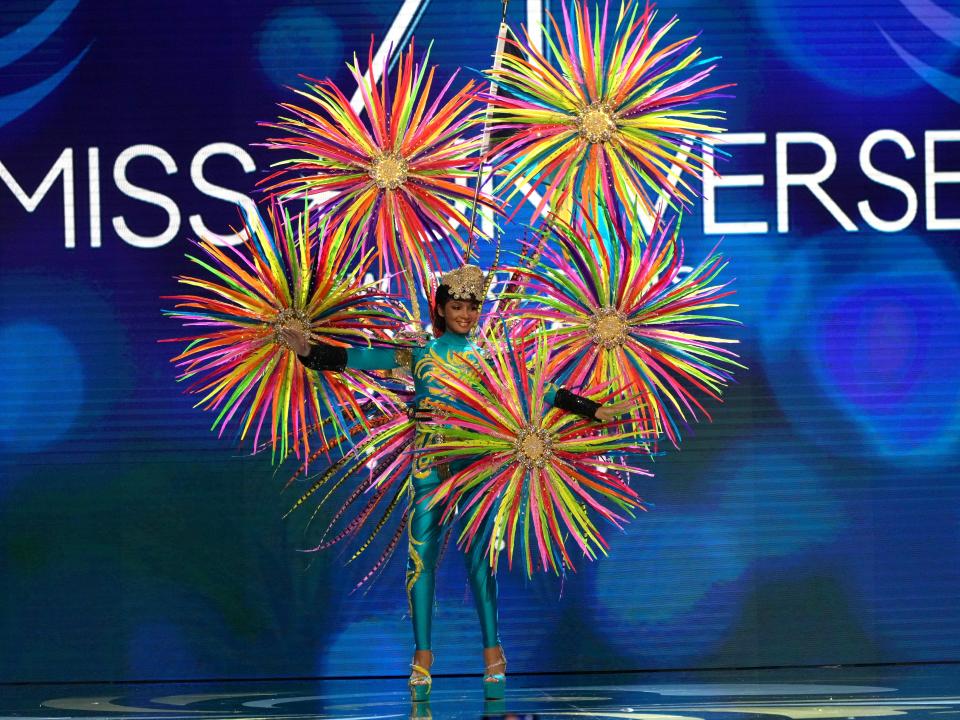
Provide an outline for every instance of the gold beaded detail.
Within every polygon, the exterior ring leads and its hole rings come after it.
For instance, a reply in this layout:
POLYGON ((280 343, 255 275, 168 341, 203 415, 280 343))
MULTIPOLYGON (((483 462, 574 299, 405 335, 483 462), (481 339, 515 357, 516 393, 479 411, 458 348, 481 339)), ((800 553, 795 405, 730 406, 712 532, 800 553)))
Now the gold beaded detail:
POLYGON ((273 341, 288 349, 294 350, 284 339, 281 333, 282 329, 291 328, 300 331, 309 338, 311 335, 311 325, 309 317, 304 310, 295 308, 283 308, 278 313, 272 323, 272 331, 273 341))
POLYGON ((382 189, 393 190, 399 187, 407 180, 408 168, 408 162, 398 153, 391 151, 383 151, 371 158, 371 163, 368 173, 378 187, 382 189))
POLYGON ((445 274, 440 278, 440 283, 449 287, 449 293, 451 298, 459 300, 469 300, 482 301, 486 294, 486 282, 483 272, 478 266, 467 264, 445 274))
POLYGON ((599 100, 579 110, 575 122, 578 129, 579 135, 591 143, 599 143, 608 142, 617 131, 614 112, 609 104, 599 100))
POLYGON ((407 347, 402 347, 394 350, 394 362, 396 368, 402 368, 409 371, 412 366, 412 361, 413 357, 411 348, 407 347))
POLYGON ((607 306, 597 310, 589 322, 588 329, 594 343, 606 349, 611 349, 623 345, 628 337, 629 325, 625 314, 616 308, 607 306))
POLYGON ((543 429, 528 425, 521 430, 514 442, 515 459, 527 469, 543 468, 553 455, 552 447, 553 443, 552 436, 543 429))

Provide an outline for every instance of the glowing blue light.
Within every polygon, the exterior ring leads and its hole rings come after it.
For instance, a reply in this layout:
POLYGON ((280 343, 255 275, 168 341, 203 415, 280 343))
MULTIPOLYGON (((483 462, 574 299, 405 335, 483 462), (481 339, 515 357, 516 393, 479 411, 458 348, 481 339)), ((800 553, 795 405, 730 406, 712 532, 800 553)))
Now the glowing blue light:
POLYGON ((815 327, 816 334, 807 350, 813 369, 823 388, 865 436, 879 455, 939 455, 955 446, 960 428, 960 330, 954 320, 960 316, 960 292, 945 267, 920 271, 857 275, 835 290, 815 327))
POLYGON ((35 452, 61 440, 73 425, 84 396, 84 375, 77 351, 69 339, 55 327, 39 321, 21 321, 0 327, 0 444, 7 452, 20 453, 35 452))
MULTIPOLYGON (((0 68, 14 63, 29 54, 49 39, 69 17, 78 4, 78 0, 54 0, 47 8, 25 24, 0 39, 0 68)), ((67 64, 45 79, 23 90, 0 97, 0 128, 31 109, 56 89, 72 72, 90 49, 90 44, 67 64)))
POLYGON ((38 47, 53 35, 67 19, 79 3, 79 0, 53 0, 46 9, 38 14, 28 22, 0 39, 0 69, 22 58, 38 47))
POLYGON ((73 71, 86 54, 90 47, 89 45, 64 67, 46 79, 22 91, 0 97, 0 126, 7 124, 33 108, 57 88, 73 71))
POLYGON ((849 94, 867 97, 890 97, 922 86, 924 80, 913 72, 885 39, 884 32, 895 39, 908 51, 945 70, 956 56, 956 50, 946 43, 931 42, 932 35, 899 2, 870 0, 838 3, 785 3, 757 0, 756 7, 763 26, 787 59, 795 68, 827 86, 849 94))
MULTIPOLYGON (((701 661, 712 654, 744 612, 748 612, 765 568, 782 566, 786 560, 806 562, 806 554, 833 543, 845 528, 844 505, 831 491, 831 477, 824 477, 792 443, 790 430, 770 430, 745 442, 735 442, 705 469, 696 496, 683 495, 683 503, 668 500, 630 525, 626 536, 613 536, 611 554, 599 566, 596 592, 589 605, 596 608, 598 627, 616 629, 604 634, 606 639, 635 662, 662 666, 701 661)), ((672 485, 671 458, 665 458, 661 466, 661 482, 672 485)))
MULTIPOLYGON (((317 652, 317 672, 326 675, 390 675, 405 670, 410 661, 413 644, 411 621, 405 614, 406 601, 401 587, 397 587, 396 613, 379 613, 375 616, 356 620, 348 624, 317 652)), ((444 667, 453 672, 471 670, 476 663, 481 645, 479 623, 472 601, 464 602, 459 597, 442 597, 434 613, 432 639, 433 648, 444 658, 444 667)))
MULTIPOLYGON (((389 675, 404 670, 410 661, 413 644, 412 628, 401 576, 394 582, 386 577, 379 579, 370 596, 362 602, 348 601, 338 619, 339 630, 317 650, 314 670, 317 675, 389 675)), ((544 653, 555 641, 563 610, 557 600, 558 583, 539 583, 543 578, 527 581, 517 567, 510 573, 504 566, 499 575, 499 632, 515 670, 534 670, 542 667, 544 653)), ((481 643, 481 631, 472 596, 461 568, 461 551, 451 546, 442 562, 437 581, 437 598, 432 627, 432 646, 442 658, 445 672, 472 672, 476 670, 481 643)))
MULTIPOLYGON (((765 360, 763 366, 781 408, 802 435, 838 454, 886 458, 910 456, 912 463, 935 464, 949 460, 960 439, 960 326, 947 320, 960 314, 960 289, 950 271, 920 238, 903 235, 893 241, 889 236, 861 237, 855 249, 841 232, 808 243, 791 263, 809 276, 795 283, 799 291, 789 305, 806 309, 803 313, 790 312, 760 329, 765 360)), ((775 320, 782 309, 775 294, 770 301, 770 317, 775 320)))
POLYGON ((288 7, 277 10, 266 22, 258 35, 257 52, 261 66, 269 78, 278 85, 296 87, 302 84, 300 73, 321 80, 339 71, 345 60, 340 30, 336 24, 320 11, 312 7, 288 7))
POLYGON ((729 629, 740 599, 733 583, 747 567, 736 529, 718 514, 688 510, 673 512, 663 505, 656 510, 642 516, 632 525, 626 536, 613 538, 613 556, 599 563, 595 595, 590 604, 595 610, 597 627, 606 629, 604 637, 634 662, 668 666, 692 659, 712 646, 729 629))
POLYGON ((750 562, 783 557, 808 551, 815 546, 832 543, 845 527, 845 507, 832 491, 833 479, 811 466, 811 455, 795 444, 790 428, 776 428, 754 436, 749 441, 733 444, 712 466, 710 473, 710 497, 716 499, 716 515, 741 533, 745 556, 750 562))

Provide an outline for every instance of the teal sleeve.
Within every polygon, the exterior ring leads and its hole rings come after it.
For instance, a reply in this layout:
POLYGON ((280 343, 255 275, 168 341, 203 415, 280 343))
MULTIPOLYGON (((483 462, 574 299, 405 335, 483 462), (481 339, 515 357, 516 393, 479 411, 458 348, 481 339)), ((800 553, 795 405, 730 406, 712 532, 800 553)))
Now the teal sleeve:
POLYGON ((555 402, 556 395, 558 388, 554 383, 548 383, 546 387, 546 392, 544 398, 546 403, 552 406, 555 402))
POLYGON ((396 350, 392 348, 347 348, 347 368, 359 370, 388 370, 396 367, 396 350))

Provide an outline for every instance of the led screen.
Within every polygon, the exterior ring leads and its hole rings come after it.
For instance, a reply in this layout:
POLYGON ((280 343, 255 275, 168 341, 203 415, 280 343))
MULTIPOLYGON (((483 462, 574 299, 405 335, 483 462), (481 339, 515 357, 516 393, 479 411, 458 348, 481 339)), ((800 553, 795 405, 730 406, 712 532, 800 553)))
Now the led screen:
MULTIPOLYGON (((0 681, 372 675, 404 673, 412 644, 400 561, 369 587, 353 590, 366 568, 333 554, 307 554, 306 516, 282 520, 296 491, 282 492, 285 476, 229 432, 218 438, 169 363, 180 328, 162 316, 196 237, 213 234, 234 243, 239 203, 263 202, 257 185, 278 158, 259 145, 302 73, 352 88, 345 60, 415 39, 441 77, 476 78, 494 50, 501 4, 492 0, 152 2, 120 6, 96 0, 5 0, 0 11, 0 573, 0 681)), ((717 57, 714 81, 735 84, 722 102, 729 130, 711 158, 721 175, 693 183, 698 194, 681 221, 685 252, 695 262, 718 244, 735 289, 738 351, 747 370, 676 449, 659 456, 638 489, 652 506, 623 532, 610 531, 609 556, 562 578, 500 573, 501 633, 513 671, 719 667, 957 660, 960 583, 960 253, 960 4, 954 0, 838 0, 832 3, 758 2, 663 2, 658 23, 680 16, 669 37, 700 34, 704 58, 717 57)), ((480 671, 479 632, 458 549, 448 548, 440 574, 434 646, 443 672, 480 671)), ((515 0, 508 21, 534 29, 560 3, 515 0)), ((522 235, 526 211, 502 228, 505 251, 522 235)))

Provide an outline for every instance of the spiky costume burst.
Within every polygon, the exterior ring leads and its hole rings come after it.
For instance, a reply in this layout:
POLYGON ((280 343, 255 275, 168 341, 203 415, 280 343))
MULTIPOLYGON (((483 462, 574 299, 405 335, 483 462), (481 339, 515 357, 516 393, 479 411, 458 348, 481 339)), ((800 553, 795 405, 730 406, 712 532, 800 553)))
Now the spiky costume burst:
POLYGON ((535 216, 549 204, 555 214, 569 216, 574 200, 584 203, 587 214, 592 216, 598 202, 623 203, 632 213, 636 208, 651 216, 661 196, 673 203, 687 203, 694 191, 685 176, 710 171, 692 146, 696 140, 708 144, 710 134, 720 132, 721 111, 700 108, 696 105, 713 97, 725 86, 701 87, 713 68, 700 58, 694 35, 662 46, 661 42, 676 22, 676 17, 655 30, 656 11, 649 4, 642 12, 635 2, 622 3, 618 13, 609 13, 607 4, 592 13, 586 0, 577 0, 568 8, 564 1, 560 20, 547 13, 554 33, 544 25, 544 37, 556 62, 552 64, 529 40, 505 42, 516 51, 505 54, 501 67, 487 72, 501 91, 486 97, 493 109, 493 131, 504 138, 493 150, 495 165, 504 175, 497 189, 508 202, 530 194, 525 183, 542 194, 535 216))
POLYGON ((724 300, 734 293, 719 277, 726 263, 715 251, 689 272, 681 274, 685 254, 679 238, 679 224, 657 216, 649 236, 638 223, 628 228, 623 219, 602 208, 596 223, 581 217, 572 224, 554 218, 547 224, 548 238, 534 253, 535 260, 516 270, 521 288, 505 296, 517 302, 505 305, 505 312, 523 320, 540 319, 551 326, 543 332, 564 382, 574 388, 616 383, 627 396, 638 396, 644 408, 643 428, 664 434, 674 445, 680 441, 680 426, 709 414, 697 396, 718 400, 738 364, 736 355, 724 346, 737 341, 704 333, 711 326, 736 324, 718 313, 734 304, 724 300))
MULTIPOLYGON (((366 424, 357 423, 345 434, 353 444, 324 470, 311 476, 306 474, 310 464, 309 459, 303 462, 287 484, 289 488, 300 476, 306 476, 308 484, 289 511, 288 516, 308 503, 312 503, 311 521, 326 511, 324 527, 310 551, 321 551, 339 547, 347 552, 346 564, 353 563, 374 548, 380 553, 357 584, 355 590, 376 577, 384 568, 398 546, 406 529, 410 511, 406 501, 410 493, 415 425, 405 407, 393 407, 379 412, 366 424), (388 534, 381 539, 384 530, 388 534)), ((334 449, 335 441, 329 441, 313 453, 314 460, 334 449)))
POLYGON ((297 215, 273 205, 268 215, 269 225, 260 214, 244 216, 244 229, 251 239, 241 246, 219 247, 208 242, 197 243, 202 255, 187 257, 204 271, 202 277, 180 276, 177 281, 202 292, 172 296, 177 305, 165 314, 181 321, 185 327, 200 329, 194 334, 169 341, 189 343, 174 359, 189 393, 202 395, 198 406, 217 412, 213 425, 222 434, 231 421, 237 422, 241 441, 252 431, 252 447, 259 447, 265 424, 271 448, 283 456, 291 449, 299 456, 309 456, 311 429, 326 426, 321 421, 329 418, 335 435, 367 416, 366 404, 388 408, 394 404, 391 393, 366 374, 351 371, 343 374, 322 373, 313 378, 279 336, 284 327, 300 328, 316 341, 345 345, 366 344, 370 341, 386 343, 388 331, 399 329, 405 321, 403 309, 395 300, 361 281, 374 259, 341 231, 326 232, 326 226, 313 230, 304 213, 297 215))
MULTIPOLYGON (((429 289, 428 270, 461 263, 463 249, 457 237, 457 228, 470 223, 455 203, 470 204, 475 192, 464 181, 473 179, 478 161, 479 135, 470 134, 482 108, 474 99, 475 83, 470 80, 454 93, 448 93, 456 78, 456 72, 438 93, 432 93, 435 67, 428 67, 429 52, 416 64, 413 42, 405 53, 398 54, 396 77, 391 84, 385 59, 380 81, 374 81, 372 44, 366 74, 361 72, 356 56, 349 68, 360 89, 365 117, 355 112, 346 96, 330 80, 312 81, 298 94, 309 102, 304 108, 287 102, 281 105, 290 115, 269 126, 289 134, 269 139, 266 147, 293 152, 295 157, 275 164, 282 168, 263 181, 267 190, 282 197, 308 195, 330 228, 344 226, 347 235, 363 235, 379 252, 376 270, 380 277, 393 276, 416 306, 416 288, 429 289)), ((493 207, 493 201, 481 192, 479 203, 493 207)))
POLYGON ((473 463, 441 485, 432 502, 443 503, 448 521, 458 510, 463 516, 460 540, 467 546, 484 543, 492 568, 496 569, 501 548, 505 548, 510 567, 518 551, 527 575, 538 569, 557 571, 576 565, 567 545, 577 545, 584 556, 591 559, 608 547, 590 514, 594 513, 618 527, 642 505, 639 496, 623 479, 630 474, 650 474, 609 456, 641 452, 635 432, 620 432, 615 422, 602 425, 545 404, 550 368, 545 344, 541 339, 528 348, 512 343, 493 345, 487 358, 480 357, 474 362, 464 361, 462 372, 445 369, 437 378, 450 399, 436 420, 442 425, 443 440, 429 448, 429 456, 437 463, 473 459, 473 463))
MULTIPOLYGON (((293 507, 332 512, 321 528, 315 549, 353 546, 348 560, 378 553, 362 583, 382 570, 408 526, 429 515, 414 501, 438 486, 430 513, 462 514, 462 543, 485 551, 494 569, 504 548, 510 565, 517 556, 527 572, 572 568, 579 553, 593 559, 607 547, 595 519, 621 526, 643 504, 626 480, 632 474, 649 475, 635 465, 663 433, 676 444, 681 424, 707 414, 698 396, 718 397, 737 362, 722 340, 703 334, 703 326, 730 322, 716 313, 728 291, 716 280, 724 262, 715 254, 684 277, 676 227, 662 221, 662 207, 684 205, 694 193, 689 178, 707 170, 693 146, 720 130, 721 112, 699 107, 722 88, 703 86, 712 69, 690 37, 665 44, 675 19, 657 29, 653 7, 624 2, 617 13, 590 11, 586 0, 577 0, 544 28, 554 65, 525 38, 487 74, 501 92, 480 93, 471 81, 451 93, 456 75, 433 93, 434 69, 415 61, 413 45, 398 57, 396 76, 374 78, 372 45, 365 74, 356 59, 348 66, 359 88, 363 115, 331 81, 311 81, 299 94, 304 106, 287 103, 267 147, 289 153, 262 184, 277 202, 306 197, 311 212, 294 217, 274 207, 269 228, 258 218, 246 218, 251 240, 243 249, 200 244, 206 258, 193 258, 210 276, 179 278, 205 294, 180 296, 172 316, 204 329, 175 360, 203 407, 216 411, 219 431, 236 418, 241 438, 253 431, 254 448, 267 444, 284 457, 296 451, 305 485, 293 507), (441 407, 442 416, 418 438, 406 406, 415 392, 409 379, 393 383, 361 371, 318 372, 314 381, 280 338, 284 325, 305 329, 315 343, 383 344, 406 320, 394 299, 361 284, 367 270, 408 297, 416 313, 420 294, 431 290, 430 270, 459 267, 466 252, 457 230, 472 223, 459 209, 474 200, 470 184, 482 160, 502 172, 498 201, 479 193, 478 204, 491 208, 537 191, 554 213, 524 262, 511 273, 501 308, 512 320, 489 331, 489 356, 464 358, 462 365, 437 356, 439 392, 418 374, 421 414, 441 407), (575 391, 608 398, 640 395, 647 415, 604 425, 546 404, 548 382, 558 376, 575 391), (481 158, 481 98, 487 101, 498 142, 490 157, 481 158), (640 220, 656 216, 650 238, 640 232, 640 220), (441 468, 452 463, 458 472, 441 484, 441 468), (262 426, 269 425, 269 441, 260 441, 262 426)), ((423 550, 411 534, 411 561, 423 550)), ((485 298, 486 286, 464 297, 485 298)))

